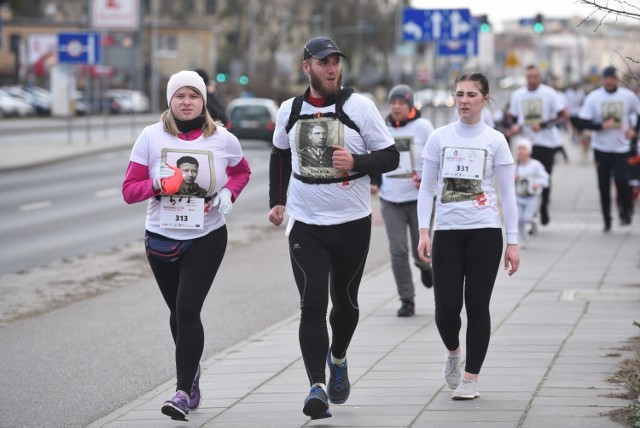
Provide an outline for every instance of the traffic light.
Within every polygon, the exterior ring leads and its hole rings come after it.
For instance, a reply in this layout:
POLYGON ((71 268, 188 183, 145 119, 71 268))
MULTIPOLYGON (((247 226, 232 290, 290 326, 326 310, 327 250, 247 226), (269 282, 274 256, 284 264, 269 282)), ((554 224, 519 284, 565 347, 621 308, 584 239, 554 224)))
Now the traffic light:
POLYGON ((536 33, 540 33, 544 32, 544 18, 542 14, 537 14, 534 19, 534 32, 536 33))
POLYGON ((491 30, 491 25, 488 20, 487 15, 482 15, 478 17, 479 25, 479 29, 481 33, 489 33, 491 30))
POLYGON ((219 83, 225 83, 228 79, 228 75, 225 73, 219 72, 216 77, 216 81, 219 83))
POLYGON ((239 77, 239 83, 242 85, 247 85, 249 82, 249 78, 245 75, 243 75, 239 77))

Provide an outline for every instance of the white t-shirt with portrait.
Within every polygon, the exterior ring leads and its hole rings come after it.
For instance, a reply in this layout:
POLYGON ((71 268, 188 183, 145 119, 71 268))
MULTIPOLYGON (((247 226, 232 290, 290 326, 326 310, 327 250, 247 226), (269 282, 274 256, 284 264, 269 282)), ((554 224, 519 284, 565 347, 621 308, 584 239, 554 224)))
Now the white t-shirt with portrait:
POLYGON ((530 127, 534 123, 542 123, 556 118, 560 112, 564 110, 565 106, 564 100, 556 90, 549 86, 542 84, 535 90, 531 91, 526 87, 522 87, 513 92, 510 99, 509 109, 512 116, 517 118, 517 122, 522 128, 522 136, 530 140, 534 146, 538 146, 550 148, 557 148, 562 147, 563 143, 561 133, 557 126, 551 125, 544 128, 536 132, 530 127))
POLYGON ((626 88, 618 87, 616 91, 609 93, 602 86, 590 92, 585 99, 579 114, 580 118, 592 121, 595 123, 602 123, 609 118, 613 118, 616 123, 616 127, 608 129, 604 129, 595 131, 591 143, 593 148, 602 152, 617 153, 625 153, 629 151, 630 147, 630 142, 625 136, 625 131, 631 126, 630 119, 633 113, 640 115, 640 100, 633 92, 626 88))
MULTIPOLYGON (((334 144, 343 146, 353 154, 365 154, 391 147, 394 142, 381 115, 372 101, 354 92, 346 101, 342 110, 360 128, 360 134, 335 118, 304 119, 298 120, 287 135, 285 128, 288 122, 294 98, 284 101, 278 111, 273 140, 274 147, 281 149, 292 149, 292 169, 295 174, 307 175, 321 177, 335 174, 337 170, 333 168, 320 167, 314 168, 301 165, 300 151, 304 149, 305 139, 303 129, 308 129, 316 121, 321 120, 329 123, 328 147, 334 144)), ((340 224, 363 218, 371 214, 370 177, 366 175, 361 178, 329 184, 309 184, 292 177, 289 184, 286 209, 291 219, 314 225, 329 225, 340 224)), ((299 115, 317 115, 323 113, 335 112, 335 105, 316 107, 304 101, 299 115)), ((350 176, 359 172, 351 170, 350 176)))
MULTIPOLYGON (((209 137, 201 136, 195 140, 185 141, 164 131, 162 123, 157 123, 144 128, 134 144, 130 158, 131 161, 148 167, 150 177, 154 178, 161 163, 166 160, 169 165, 176 166, 176 161, 185 155, 195 158, 199 163, 198 173, 196 181, 200 187, 207 190, 207 196, 211 196, 220 191, 226 183, 226 168, 235 166, 243 159, 243 153, 238 139, 223 127, 218 127, 215 133, 209 137)), ((161 202, 155 198, 150 198, 148 204, 146 222, 145 226, 147 230, 174 239, 183 240, 192 239, 204 236, 225 224, 225 217, 218 210, 211 206, 211 200, 204 202, 204 221, 201 229, 187 229, 167 228, 161 226, 161 202)))
MULTIPOLYGON (((501 228, 502 224, 498 204, 498 199, 494 184, 495 166, 514 164, 514 160, 504 135, 481 122, 474 125, 466 125, 459 121, 436 129, 430 136, 425 146, 422 156, 425 160, 438 163, 438 175, 437 198, 434 225, 434 230, 458 230, 482 228, 501 228)), ((422 219, 421 224, 428 224, 428 220, 422 219)))
POLYGON ((549 186, 549 176, 542 163, 535 159, 529 158, 526 163, 517 163, 516 168, 516 198, 527 198, 541 194, 543 189, 549 186), (536 184, 540 187, 533 189, 536 184))
POLYGON ((418 197, 418 190, 415 185, 414 178, 415 174, 420 175, 422 170, 422 153, 427 140, 429 136, 434 129, 430 121, 423 118, 419 118, 408 122, 406 125, 399 127, 389 127, 389 131, 394 139, 400 155, 399 165, 397 169, 383 174, 380 190, 380 197, 388 202, 401 203, 411 201, 416 201, 418 197))

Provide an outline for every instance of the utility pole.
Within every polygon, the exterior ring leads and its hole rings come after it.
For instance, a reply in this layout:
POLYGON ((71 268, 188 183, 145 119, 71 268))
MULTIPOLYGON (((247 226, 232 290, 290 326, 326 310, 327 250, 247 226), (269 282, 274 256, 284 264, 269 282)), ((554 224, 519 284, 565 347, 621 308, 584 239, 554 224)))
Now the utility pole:
POLYGON ((150 93, 151 110, 155 112, 159 111, 158 94, 159 82, 157 66, 157 57, 159 37, 158 24, 159 26, 159 0, 151 0, 151 41, 150 64, 150 71, 151 95, 150 93))
POLYGON ((258 7, 257 0, 251 0, 250 7, 250 15, 249 38, 249 46, 248 53, 249 51, 248 66, 248 73, 247 73, 250 77, 250 79, 255 79, 256 75, 256 55, 257 51, 256 40, 256 29, 257 11, 258 7))
POLYGON ((324 15, 323 20, 323 31, 325 36, 329 37, 333 37, 331 33, 332 29, 332 10, 333 2, 325 2, 323 6, 324 6, 323 15, 324 15))
POLYGON ((218 24, 214 24, 211 28, 212 30, 212 36, 211 59, 211 67, 212 79, 216 81, 216 77, 218 70, 219 43, 218 39, 220 34, 220 27, 218 24))

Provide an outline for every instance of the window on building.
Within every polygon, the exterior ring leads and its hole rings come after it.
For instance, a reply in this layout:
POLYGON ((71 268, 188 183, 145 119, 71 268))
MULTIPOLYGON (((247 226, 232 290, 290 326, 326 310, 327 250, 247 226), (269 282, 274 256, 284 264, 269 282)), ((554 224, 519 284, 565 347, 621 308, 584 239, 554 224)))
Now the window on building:
POLYGON ((170 14, 173 12, 174 0, 163 0, 161 9, 160 13, 163 14, 170 14))
POLYGON ((158 38, 158 55, 165 57, 177 57, 178 52, 177 45, 177 37, 174 35, 160 35, 158 38))
POLYGON ((215 0, 206 0, 205 7, 206 8, 205 11, 206 14, 214 14, 216 13, 217 5, 217 1, 215 0))

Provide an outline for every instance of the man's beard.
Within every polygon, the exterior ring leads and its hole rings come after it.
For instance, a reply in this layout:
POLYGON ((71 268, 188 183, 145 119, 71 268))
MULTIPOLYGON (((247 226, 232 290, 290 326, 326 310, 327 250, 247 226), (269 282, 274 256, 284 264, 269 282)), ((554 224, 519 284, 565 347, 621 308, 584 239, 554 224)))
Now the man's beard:
POLYGON ((309 74, 310 78, 310 83, 311 87, 323 97, 326 97, 337 94, 341 87, 342 76, 342 72, 339 74, 337 79, 332 82, 324 82, 311 70, 309 74))

